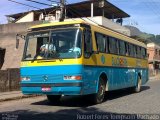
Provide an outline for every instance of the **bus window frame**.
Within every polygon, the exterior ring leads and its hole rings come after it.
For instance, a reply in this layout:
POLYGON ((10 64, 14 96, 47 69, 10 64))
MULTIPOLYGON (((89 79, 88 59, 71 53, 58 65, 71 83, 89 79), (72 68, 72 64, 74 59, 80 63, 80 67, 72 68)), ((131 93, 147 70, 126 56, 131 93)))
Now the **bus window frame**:
POLYGON ((133 58, 146 60, 147 59, 147 55, 144 59, 144 57, 141 57, 137 56, 136 51, 138 46, 139 47, 144 48, 146 52, 146 48, 141 46, 139 46, 130 42, 128 42, 124 40, 114 37, 110 36, 106 34, 95 31, 94 32, 95 38, 97 50, 98 52, 103 53, 117 55, 127 57, 133 58), (105 41, 106 46, 104 47, 106 47, 106 51, 104 52, 102 52, 98 51, 98 47, 96 37, 96 33, 100 34, 106 37, 106 43, 105 41), (116 42, 118 45, 118 53, 114 53, 110 51, 110 38, 116 39, 117 42, 116 42), (119 51, 120 47, 120 43, 121 41, 124 42, 125 46, 125 54, 124 55, 120 54, 120 49, 119 51), (131 56, 129 49, 130 44, 133 48, 133 53, 131 56))
POLYGON ((94 32, 96 45, 97 49, 97 52, 101 53, 107 53, 108 50, 107 49, 108 47, 106 45, 108 45, 108 36, 98 32, 94 32), (96 34, 102 35, 103 39, 105 39, 105 46, 105 50, 102 52, 103 51, 99 51, 98 46, 97 38, 96 34))

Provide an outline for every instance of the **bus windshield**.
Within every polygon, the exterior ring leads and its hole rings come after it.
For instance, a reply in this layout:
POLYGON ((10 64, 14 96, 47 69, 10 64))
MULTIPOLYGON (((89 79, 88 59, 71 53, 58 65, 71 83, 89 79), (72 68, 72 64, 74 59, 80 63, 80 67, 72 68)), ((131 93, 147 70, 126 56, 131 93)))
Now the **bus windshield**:
POLYGON ((37 32, 29 33, 27 36, 26 44, 25 48, 24 55, 23 59, 25 60, 44 59, 53 59, 78 58, 81 56, 81 42, 82 37, 81 30, 77 28, 72 28, 68 29, 64 29, 54 30, 42 32, 37 32))

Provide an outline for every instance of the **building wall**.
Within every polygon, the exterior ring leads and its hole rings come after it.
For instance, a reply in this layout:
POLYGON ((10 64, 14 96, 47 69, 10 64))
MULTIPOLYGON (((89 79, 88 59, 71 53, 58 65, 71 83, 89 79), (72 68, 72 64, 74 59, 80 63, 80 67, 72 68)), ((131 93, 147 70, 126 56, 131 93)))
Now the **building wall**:
MULTIPOLYGON (((132 35, 130 34, 130 30, 129 29, 114 22, 104 17, 100 16, 95 16, 97 17, 91 17, 85 18, 87 17, 81 18, 84 20, 90 23, 97 25, 98 24, 106 27, 114 30, 121 33, 127 35, 128 36, 132 35)), ((76 20, 81 20, 79 18, 74 18, 75 21, 76 20)), ((64 20, 67 21, 73 20, 73 19, 68 19, 64 20)))
POLYGON ((149 65, 150 75, 157 75, 160 71, 159 72, 160 68, 160 46, 159 46, 154 43, 151 43, 147 44, 147 52, 149 56, 148 57, 149 65))
POLYGON ((21 18, 17 21, 15 22, 17 23, 26 22, 30 22, 34 21, 34 12, 31 12, 21 18))
POLYGON ((159 60, 160 62, 160 46, 157 45, 153 43, 149 43, 147 46, 147 50, 149 55, 149 59, 148 57, 149 61, 155 60, 159 60))
POLYGON ((41 23, 43 22, 29 22, 25 23, 14 23, 2 25, 0 25, 0 47, 6 49, 6 51, 4 59, 4 63, 1 69, 4 70, 8 68, 19 68, 20 66, 20 62, 22 58, 24 44, 24 40, 20 40, 19 48, 17 49, 15 48, 16 42, 16 34, 18 33, 22 34, 26 34, 28 28, 34 25, 36 25, 41 23))

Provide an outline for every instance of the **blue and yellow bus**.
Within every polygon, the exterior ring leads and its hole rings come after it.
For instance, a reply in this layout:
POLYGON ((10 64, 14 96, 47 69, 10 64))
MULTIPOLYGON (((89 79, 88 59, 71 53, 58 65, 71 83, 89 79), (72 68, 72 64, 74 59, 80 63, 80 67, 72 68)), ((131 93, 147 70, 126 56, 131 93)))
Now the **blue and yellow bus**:
POLYGON ((24 94, 45 94, 50 102, 59 102, 62 95, 88 95, 94 103, 100 103, 104 100, 105 92, 106 91, 118 90, 119 89, 132 87, 135 92, 140 92, 141 85, 145 84, 148 80, 148 65, 146 49, 146 45, 143 43, 119 33, 104 27, 90 24, 79 20, 77 21, 59 22, 42 24, 30 28, 26 37, 23 58, 21 64, 21 89, 24 94))

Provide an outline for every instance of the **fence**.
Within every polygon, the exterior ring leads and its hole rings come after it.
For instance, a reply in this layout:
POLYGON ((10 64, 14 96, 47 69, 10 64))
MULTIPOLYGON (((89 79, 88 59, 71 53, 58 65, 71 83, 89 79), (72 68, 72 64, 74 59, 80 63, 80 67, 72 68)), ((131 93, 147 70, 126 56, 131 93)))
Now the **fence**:
POLYGON ((0 92, 4 92, 11 91, 20 90, 20 83, 19 85, 20 79, 20 70, 17 68, 12 68, 14 69, 0 70, 0 92))

